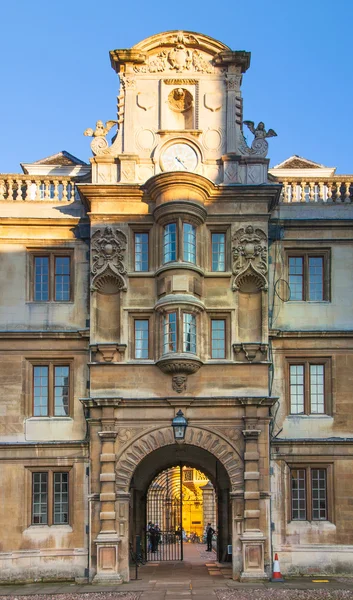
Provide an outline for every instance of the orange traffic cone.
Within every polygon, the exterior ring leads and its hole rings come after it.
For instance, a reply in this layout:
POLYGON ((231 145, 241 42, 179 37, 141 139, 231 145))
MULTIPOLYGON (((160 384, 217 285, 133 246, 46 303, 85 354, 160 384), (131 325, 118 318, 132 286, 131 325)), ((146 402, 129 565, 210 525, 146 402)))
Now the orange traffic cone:
POLYGON ((279 562, 277 553, 275 553, 275 555, 273 567, 273 574, 271 580, 273 582, 284 582, 284 580, 282 577, 280 570, 279 562))

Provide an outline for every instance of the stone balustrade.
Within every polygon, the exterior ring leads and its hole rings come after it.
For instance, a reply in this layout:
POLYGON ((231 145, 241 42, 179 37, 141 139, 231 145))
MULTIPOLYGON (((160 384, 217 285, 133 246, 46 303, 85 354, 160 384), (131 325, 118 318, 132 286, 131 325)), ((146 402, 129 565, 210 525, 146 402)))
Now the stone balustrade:
POLYGON ((74 201, 76 195, 75 182, 71 177, 67 176, 56 177, 23 175, 17 174, 0 174, 0 201, 38 201, 61 202, 70 202, 74 201))
POLYGON ((280 201, 284 203, 353 203, 353 175, 336 175, 328 178, 310 177, 301 178, 299 177, 287 177, 282 179, 278 177, 272 177, 277 181, 283 184, 283 188, 280 201))

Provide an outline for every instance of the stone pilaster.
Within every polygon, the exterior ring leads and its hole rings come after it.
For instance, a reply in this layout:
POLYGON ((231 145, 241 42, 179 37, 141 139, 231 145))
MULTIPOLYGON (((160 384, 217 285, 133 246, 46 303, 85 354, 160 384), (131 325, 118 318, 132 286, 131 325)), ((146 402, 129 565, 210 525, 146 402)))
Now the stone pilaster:
POLYGON ((97 548, 97 572, 92 583, 110 583, 117 584, 122 583, 123 579, 120 573, 119 564, 120 560, 119 553, 120 538, 116 528, 116 520, 115 503, 116 499, 115 488, 115 441, 117 433, 115 430, 114 407, 106 406, 102 408, 102 422, 103 430, 98 433, 101 440, 100 469, 100 531, 95 541, 97 548))
POLYGON ((247 409, 247 414, 244 418, 245 426, 243 433, 245 439, 244 460, 245 469, 244 472, 244 529, 240 539, 242 543, 243 567, 243 571, 241 574, 241 580, 260 579, 268 579, 264 569, 264 546, 265 538, 260 528, 260 476, 259 463, 260 457, 258 443, 261 431, 258 427, 258 419, 256 416, 256 407, 249 407, 247 409))

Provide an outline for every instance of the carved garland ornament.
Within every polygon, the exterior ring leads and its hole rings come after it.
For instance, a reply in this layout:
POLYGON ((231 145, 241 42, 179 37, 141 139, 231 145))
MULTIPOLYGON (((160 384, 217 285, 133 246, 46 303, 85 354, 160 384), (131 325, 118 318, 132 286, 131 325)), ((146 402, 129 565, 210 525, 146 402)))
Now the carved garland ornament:
POLYGON ((267 289, 267 282, 266 275, 268 270, 267 257, 267 235, 260 229, 254 229, 253 225, 248 225, 245 229, 241 228, 235 233, 232 239, 233 243, 232 251, 233 257, 233 275, 234 273, 233 290, 239 290, 249 280, 255 282, 257 289, 267 289))
POLYGON ((116 228, 115 232, 111 227, 106 227, 103 232, 100 228, 92 236, 91 242, 92 256, 92 289, 107 294, 113 294, 122 291, 126 291, 126 282, 124 276, 126 269, 123 262, 127 243, 127 239, 124 233, 116 228))
MULTIPOLYGON (((117 493, 129 492, 130 482, 136 468, 145 457, 152 452, 162 447, 175 444, 173 433, 171 427, 165 427, 161 429, 147 432, 132 443, 132 444, 116 457, 116 483, 117 493)), ((243 466, 237 450, 224 438, 208 430, 189 426, 186 431, 185 443, 203 448, 219 459, 228 473, 230 479, 232 491, 236 490, 243 487, 243 466)))

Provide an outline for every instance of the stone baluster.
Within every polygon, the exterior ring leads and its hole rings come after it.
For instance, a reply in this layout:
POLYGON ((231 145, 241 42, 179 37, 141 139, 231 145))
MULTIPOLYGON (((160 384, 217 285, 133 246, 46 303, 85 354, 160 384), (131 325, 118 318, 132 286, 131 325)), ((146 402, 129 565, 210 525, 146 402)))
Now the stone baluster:
POLYGON ((16 200, 21 201, 22 199, 22 186, 23 182, 22 179, 18 178, 17 180, 16 178, 17 190, 16 200))
POLYGON ((350 203, 350 187, 352 183, 353 182, 347 181, 345 183, 345 193, 344 202, 346 203, 350 203))
POLYGON ((62 183, 62 201, 67 202, 68 200, 68 187, 70 182, 66 180, 67 181, 63 180, 62 183))
POLYGON ((10 200, 14 200, 13 193, 13 179, 10 177, 8 180, 8 199, 10 200))
POLYGON ((306 187, 306 183, 305 181, 301 181, 300 184, 300 202, 306 202, 306 193, 305 191, 306 187))
POLYGON ((332 203, 333 201, 332 196, 333 194, 332 183, 328 182, 327 185, 327 201, 328 203, 332 203))
POLYGON ((0 200, 5 200, 6 190, 6 185, 5 180, 1 179, 0 180, 0 200))
POLYGON ((336 184, 336 196, 335 201, 336 203, 340 203, 342 202, 341 193, 341 187, 342 183, 339 181, 337 181, 336 184))
POLYGON ((288 186, 289 184, 287 180, 285 180, 283 181, 283 185, 282 194, 283 194, 282 198, 282 202, 287 203, 288 203, 289 199, 288 198, 288 186))
POLYGON ((51 190, 50 185, 50 181, 48 180, 44 180, 39 183, 43 183, 44 187, 44 200, 48 201, 51 199, 50 196, 50 192, 51 190))
POLYGON ((308 184, 310 185, 309 200, 310 202, 314 202, 315 200, 315 183, 316 182, 312 181, 308 184))
POLYGON ((297 201, 297 186, 296 181, 293 181, 291 185, 291 201, 292 203, 297 201))
POLYGON ((58 179, 54 179, 53 183, 54 185, 54 195, 53 199, 55 202, 59 201, 59 181, 58 179))
POLYGON ((30 179, 26 179, 25 182, 26 186, 25 191, 25 195, 24 200, 29 201, 31 200, 31 185, 32 183, 30 179))
POLYGON ((325 201, 324 186, 324 182, 319 182, 319 196, 320 200, 324 202, 325 201))

